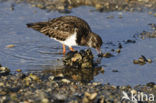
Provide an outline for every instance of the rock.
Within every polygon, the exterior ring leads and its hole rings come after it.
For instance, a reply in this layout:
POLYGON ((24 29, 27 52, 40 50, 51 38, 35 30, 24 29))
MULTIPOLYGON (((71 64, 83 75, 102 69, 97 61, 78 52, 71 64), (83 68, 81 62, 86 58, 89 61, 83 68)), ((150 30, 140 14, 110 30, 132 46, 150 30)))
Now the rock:
POLYGON ((82 63, 81 68, 92 68, 92 63, 88 62, 84 63, 82 63))
POLYGON ((12 44, 11 44, 9 45, 7 45, 6 48, 12 48, 16 46, 12 44))
POLYGON ((132 89, 131 92, 131 94, 137 94, 137 91, 134 89, 132 89))
POLYGON ((0 95, 6 95, 8 93, 5 91, 1 91, 0 89, 0 95))
POLYGON ((93 82, 92 85, 97 86, 97 85, 101 85, 103 83, 97 82, 93 82))
POLYGON ((138 60, 139 64, 143 65, 147 63, 145 61, 141 56, 138 60))
POLYGON ((102 8, 103 6, 100 4, 95 4, 95 8, 98 10, 102 8))
POLYGON ((48 77, 49 81, 53 81, 54 80, 54 76, 49 76, 49 79, 48 77))
POLYGON ((122 51, 119 49, 117 49, 116 52, 119 53, 122 51))
POLYGON ((104 54, 103 53, 103 57, 109 58, 114 56, 112 55, 114 54, 112 54, 108 52, 104 54))
POLYGON ((5 86, 3 82, 0 82, 0 87, 5 86))
POLYGON ((113 68, 112 72, 120 72, 118 70, 114 69, 113 68))
POLYGON ((147 59, 148 63, 152 63, 152 60, 151 59, 147 59))
POLYGON ((111 16, 107 16, 107 19, 113 19, 114 17, 112 14, 111 16))
POLYGON ((129 40, 125 41, 126 44, 131 43, 136 43, 136 41, 134 40, 127 39, 129 40))
POLYGON ((74 62, 79 61, 79 63, 82 59, 82 56, 78 53, 77 52, 74 56, 74 57, 71 58, 72 62, 74 62))
POLYGON ((17 72, 22 72, 22 70, 20 69, 16 69, 17 72))
POLYGON ((4 76, 9 74, 10 73, 10 69, 9 69, 6 67, 0 67, 0 76, 4 76))
POLYGON ((55 92, 54 97, 58 100, 62 100, 62 101, 66 99, 67 97, 67 95, 66 94, 56 93, 55 92))
POLYGON ((84 95, 87 97, 90 97, 91 95, 91 94, 87 92, 86 91, 84 95))
POLYGON ((91 93, 85 92, 83 100, 83 103, 88 103, 96 98, 97 94, 95 91, 95 93, 91 93))
POLYGON ((89 103, 89 101, 87 97, 85 97, 82 99, 82 103, 89 103))
POLYGON ((42 101, 42 103, 49 103, 49 100, 47 98, 43 98, 42 101))
POLYGON ((20 72, 21 73, 17 73, 16 75, 18 79, 23 79, 27 76, 25 74, 20 72))
POLYGON ((93 62, 93 55, 90 49, 86 49, 88 50, 81 50, 78 52, 79 51, 72 52, 68 52, 63 59, 64 65, 68 67, 79 68, 80 69, 81 68, 85 69, 83 68, 93 68, 94 63, 93 62))
POLYGON ((134 65, 135 64, 139 64, 139 61, 137 60, 133 60, 134 65))
POLYGON ((91 100, 95 99, 97 95, 97 93, 92 93, 89 98, 91 100))
POLYGON ((152 63, 152 60, 150 59, 146 59, 146 57, 142 55, 141 54, 141 58, 140 56, 138 60, 133 60, 134 65, 135 64, 138 64, 143 65, 147 63, 145 62, 152 63))
POLYGON ((57 77, 63 77, 65 76, 61 73, 60 73, 55 76, 57 77))
POLYGON ((123 48, 121 43, 119 43, 118 46, 119 49, 123 48))
POLYGON ((28 77, 32 78, 32 80, 37 81, 39 80, 39 77, 33 74, 30 74, 28 77))
POLYGON ((32 83, 32 79, 28 77, 27 76, 24 80, 25 85, 28 86, 32 83))
POLYGON ((154 82, 150 82, 146 84, 148 86, 152 88, 156 85, 154 82))
POLYGON ((70 82, 70 80, 66 79, 62 79, 62 82, 69 84, 70 82))

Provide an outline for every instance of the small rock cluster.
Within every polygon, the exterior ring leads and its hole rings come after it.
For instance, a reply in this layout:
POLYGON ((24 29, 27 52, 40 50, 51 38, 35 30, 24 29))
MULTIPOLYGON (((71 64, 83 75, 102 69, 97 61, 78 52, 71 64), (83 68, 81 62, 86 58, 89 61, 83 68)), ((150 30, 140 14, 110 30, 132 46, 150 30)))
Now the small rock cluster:
MULTIPOLYGON (((78 7, 84 5, 88 6, 92 6, 96 8, 96 10, 101 12, 110 11, 122 11, 120 10, 129 11, 133 11, 135 10, 142 11, 144 7, 152 9, 155 9, 156 7, 156 1, 154 0, 112 0, 114 1, 110 0, 15 0, 16 3, 24 3, 22 2, 28 3, 32 5, 32 7, 37 7, 41 9, 46 9, 47 11, 56 10, 57 10, 64 13, 70 13, 72 8, 78 7)), ((8 0, 0 0, 1 1, 10 1, 8 0)), ((14 8, 12 5, 11 9, 14 10, 14 8)))
POLYGON ((93 62, 93 58, 94 58, 92 53, 90 49, 86 49, 88 50, 81 50, 78 52, 79 51, 72 52, 68 52, 63 59, 64 65, 68 67, 79 68, 93 68, 94 64, 93 62))
POLYGON ((7 67, 4 67, 0 65, 0 77, 6 75, 7 75, 11 72, 10 71, 7 67))
MULTIPOLYGON (((109 52, 105 52, 107 53, 104 53, 102 57, 109 58, 115 56, 111 53, 109 52)), ((117 52, 117 51, 116 50, 116 52, 117 52)))
POLYGON ((137 59, 139 60, 133 60, 134 65, 135 64, 138 64, 143 65, 147 63, 152 63, 152 60, 150 59, 146 59, 146 57, 142 55, 140 55, 142 56, 137 59))
POLYGON ((139 34, 139 36, 141 39, 150 38, 156 38, 156 24, 149 24, 153 30, 154 31, 149 32, 147 31, 143 31, 143 32, 139 34))
MULTIPOLYGON (((80 82, 76 82, 72 80, 65 78, 64 74, 60 74, 56 76, 50 73, 52 72, 46 73, 40 72, 26 73, 18 72, 14 74, 10 74, 3 76, 0 77, 0 103, 50 103, 133 103, 129 100, 123 99, 122 102, 121 101, 121 100, 123 96, 123 90, 129 96, 131 96, 131 93, 135 94, 140 93, 145 93, 148 95, 152 94, 156 96, 156 84, 153 82, 148 83, 145 85, 138 85, 132 88, 133 87, 127 86, 117 86, 108 84, 104 84, 104 85, 99 82, 94 82, 86 83, 84 84, 80 82)), ((148 103, 150 102, 145 102, 148 103)))

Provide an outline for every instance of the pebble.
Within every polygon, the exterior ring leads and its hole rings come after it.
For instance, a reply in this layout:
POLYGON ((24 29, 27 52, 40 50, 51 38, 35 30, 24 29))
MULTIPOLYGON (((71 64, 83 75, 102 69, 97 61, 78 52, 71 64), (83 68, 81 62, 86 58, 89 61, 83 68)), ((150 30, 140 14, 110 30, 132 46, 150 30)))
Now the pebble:
POLYGON ((6 48, 12 48, 16 46, 13 44, 9 44, 11 45, 7 45, 6 48))
POLYGON ((14 101, 15 103, 22 102, 33 103, 38 102, 42 103, 57 102, 63 102, 67 101, 73 103, 95 103, 98 101, 109 103, 120 103, 122 97, 121 93, 122 91, 126 91, 127 93, 136 92, 136 90, 139 90, 144 93, 151 93, 155 92, 156 85, 153 83, 147 83, 147 85, 139 85, 133 88, 136 88, 134 89, 128 86, 117 87, 113 85, 108 84, 104 84, 104 85, 99 82, 87 83, 84 84, 80 82, 76 82, 66 78, 62 77, 62 79, 56 80, 54 80, 55 76, 51 74, 45 74, 41 72, 37 72, 35 73, 25 73, 27 74, 19 73, 16 74, 22 74, 26 76, 23 79, 18 77, 20 76, 18 75, 13 74, 9 74, 6 76, 2 76, 0 80, 0 101, 2 101, 2 97, 7 97, 3 100, 6 101, 6 100, 9 102, 14 101), (40 82, 36 82, 39 80, 40 78, 40 82), (149 88, 150 86, 150 89, 146 89, 149 88))
POLYGON ((113 57, 113 54, 112 54, 108 52, 106 53, 105 54, 104 52, 103 57, 108 58, 113 57))
POLYGON ((95 6, 95 7, 97 10, 102 8, 103 6, 102 5, 97 3, 95 6))
POLYGON ((101 85, 101 83, 99 82, 93 82, 92 85, 97 86, 97 85, 101 85))
POLYGON ((53 76, 49 76, 48 80, 49 79, 51 81, 53 81, 55 77, 53 76))
POLYGON ((153 82, 148 82, 150 83, 145 84, 150 87, 154 87, 156 84, 153 82))
POLYGON ((98 93, 92 93, 89 97, 90 100, 92 100, 96 98, 97 94, 98 93))
POLYGON ((42 103, 49 103, 49 100, 47 98, 43 98, 42 101, 42 103))
POLYGON ((114 69, 113 68, 112 72, 120 72, 118 70, 114 69))
POLYGON ((32 80, 38 81, 39 79, 39 77, 33 74, 31 74, 27 77, 32 78, 32 80))
POLYGON ((70 82, 70 80, 66 79, 62 79, 62 82, 69 84, 70 82))
POLYGON ((76 62, 77 60, 80 61, 82 60, 82 56, 78 53, 77 53, 74 55, 75 56, 71 58, 71 59, 72 62, 76 62))
POLYGON ((10 73, 10 69, 9 69, 6 67, 0 67, 0 76, 4 75, 8 75, 10 73))
POLYGON ((143 65, 147 63, 152 63, 152 60, 150 59, 146 59, 146 57, 142 55, 140 55, 142 56, 137 59, 139 60, 133 60, 134 65, 135 64, 138 64, 143 65))
POLYGON ((0 82, 0 86, 3 87, 1 86, 5 86, 3 82, 0 82))
POLYGON ((84 97, 82 101, 82 103, 89 103, 89 101, 87 97, 84 97))
POLYGON ((20 69, 16 69, 17 72, 22 72, 22 70, 20 69))
POLYGON ((147 59, 148 63, 152 63, 152 60, 151 59, 147 59))
POLYGON ((133 60, 134 65, 135 64, 139 64, 139 61, 137 60, 133 60))
POLYGON ((59 77, 63 77, 65 76, 61 73, 60 73, 55 76, 59 77))
MULTIPOLYGON (((20 0, 16 0, 17 5, 19 3, 28 3, 32 5, 34 7, 36 7, 47 10, 48 11, 59 10, 57 11, 61 10, 65 10, 66 8, 70 9, 68 8, 73 8, 78 7, 82 5, 95 7, 97 11, 103 12, 114 11, 129 11, 133 12, 134 10, 137 11, 142 11, 145 9, 143 8, 148 8, 149 10, 149 8, 153 10, 156 8, 155 3, 156 5, 156 1, 154 0, 151 1, 147 0, 140 0, 142 1, 136 0, 125 0, 121 2, 121 0, 117 1, 105 0, 106 1, 98 0, 70 0, 64 1, 66 0, 52 0, 46 1, 42 0, 38 1, 34 0, 25 0, 27 1, 20 0)), ((14 11, 14 7, 13 5, 13 9, 14 11)))
POLYGON ((132 94, 137 94, 137 91, 133 89, 131 91, 132 94))
POLYGON ((119 53, 122 51, 119 49, 117 49, 116 52, 119 53))

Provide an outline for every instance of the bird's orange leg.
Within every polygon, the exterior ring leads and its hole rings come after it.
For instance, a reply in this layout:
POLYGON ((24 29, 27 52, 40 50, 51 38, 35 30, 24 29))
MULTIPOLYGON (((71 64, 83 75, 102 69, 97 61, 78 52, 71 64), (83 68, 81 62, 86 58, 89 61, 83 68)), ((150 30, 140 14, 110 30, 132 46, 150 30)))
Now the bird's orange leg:
POLYGON ((68 48, 72 51, 73 51, 75 50, 71 47, 68 48))
POLYGON ((67 53, 66 52, 66 48, 64 44, 63 45, 63 54, 67 53))

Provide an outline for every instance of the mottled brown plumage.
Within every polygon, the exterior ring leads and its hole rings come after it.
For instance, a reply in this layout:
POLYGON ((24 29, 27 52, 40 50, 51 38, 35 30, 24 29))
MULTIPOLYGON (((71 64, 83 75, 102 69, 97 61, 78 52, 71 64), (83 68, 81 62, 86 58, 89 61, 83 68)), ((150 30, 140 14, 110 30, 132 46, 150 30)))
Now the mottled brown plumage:
POLYGON ((102 44, 102 39, 96 34, 92 32, 87 22, 86 22, 80 18, 79 18, 75 16, 63 16, 61 17, 55 18, 46 22, 29 23, 28 22, 27 26, 36 30, 52 38, 54 38, 59 41, 64 41, 76 32, 76 42, 78 45, 85 46, 89 46, 95 48, 100 48, 102 44))

